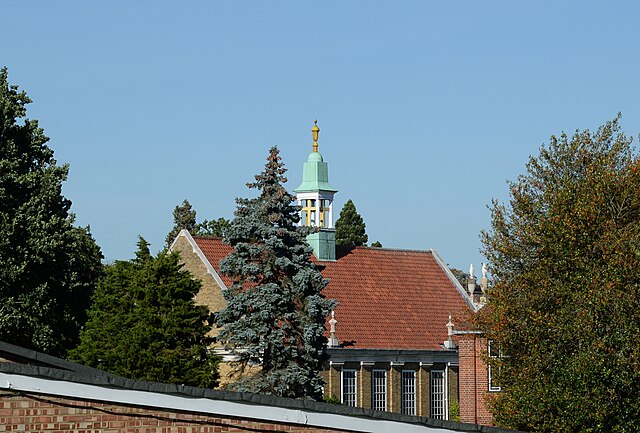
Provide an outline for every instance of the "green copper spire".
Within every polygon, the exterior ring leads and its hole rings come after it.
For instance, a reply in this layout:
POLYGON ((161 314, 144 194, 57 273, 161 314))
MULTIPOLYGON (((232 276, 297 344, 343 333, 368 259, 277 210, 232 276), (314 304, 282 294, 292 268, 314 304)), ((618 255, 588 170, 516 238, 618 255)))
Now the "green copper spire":
POLYGON ((317 142, 320 129, 317 126, 317 120, 316 120, 312 129, 313 139, 314 139, 313 150, 304 164, 302 182, 294 191, 299 192, 325 191, 330 192, 337 192, 337 189, 333 188, 328 182, 328 165, 323 161, 323 157, 318 151, 318 146, 317 142))
POLYGON ((313 143, 313 150, 304 164, 302 183, 295 190, 297 198, 297 202, 300 207, 300 224, 306 226, 315 228, 314 232, 307 236, 307 241, 311 246, 317 259, 321 261, 336 261, 336 248, 335 229, 333 225, 333 196, 338 191, 328 184, 328 167, 318 150, 318 136, 320 131, 316 120, 312 129, 313 143))

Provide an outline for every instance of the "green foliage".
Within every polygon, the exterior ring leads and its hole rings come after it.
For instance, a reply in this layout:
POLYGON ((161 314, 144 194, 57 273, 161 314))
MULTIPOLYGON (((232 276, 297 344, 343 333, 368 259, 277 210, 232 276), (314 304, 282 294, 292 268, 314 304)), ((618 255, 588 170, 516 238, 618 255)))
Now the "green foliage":
POLYGON ((362 217, 357 211, 355 206, 352 200, 348 200, 345 204, 341 211, 338 219, 335 224, 336 232, 336 245, 359 246, 366 245, 368 238, 365 230, 366 226, 362 217))
POLYGON ((186 198, 182 203, 182 204, 175 207, 173 212, 174 226, 170 232, 167 235, 165 241, 167 249, 168 248, 182 229, 186 229, 193 235, 195 232, 197 226, 196 221, 196 212, 186 198))
POLYGON ((311 261, 312 250, 305 239, 310 229, 298 225, 300 209, 292 204, 294 197, 283 187, 285 170, 277 150, 274 146, 270 151, 265 170, 255 177, 256 181, 247 185, 260 191, 260 196, 254 199, 237 199, 238 207, 225 239, 235 250, 219 264, 221 272, 232 279, 233 284, 224 294, 229 305, 217 315, 217 325, 224 327, 218 338, 229 349, 234 350, 239 358, 237 367, 243 374, 252 366, 260 365, 260 371, 254 375, 245 377, 233 386, 236 390, 262 393, 288 397, 309 397, 322 400, 322 379, 317 375, 325 358, 325 320, 336 302, 325 299, 321 292, 328 282, 320 275, 320 268, 311 261))
POLYGON ((108 268, 106 277, 98 285, 89 314, 89 320, 81 335, 81 344, 69 354, 75 361, 130 378, 203 387, 213 387, 217 385, 218 376, 217 365, 219 360, 208 352, 208 346, 213 340, 206 335, 211 330, 210 313, 206 307, 194 305, 194 297, 202 285, 183 269, 177 253, 160 252, 155 258, 149 253, 149 244, 140 237, 136 258, 131 261, 118 261, 108 268))
POLYGON ((460 404, 459 400, 451 400, 449 404, 449 418, 447 418, 451 421, 458 422, 460 421, 460 404))
POLYGON ((466 288, 470 275, 467 273, 459 269, 455 268, 450 268, 450 270, 462 286, 466 288))
POLYGON ((334 395, 326 395, 322 398, 325 403, 334 404, 341 404, 341 399, 338 397, 334 395))
POLYGON ((383 247, 381 243, 378 241, 371 243, 371 247, 376 248, 381 248, 383 247))
POLYGON ((619 116, 598 129, 596 133, 578 131, 572 136, 551 137, 549 145, 541 147, 539 156, 530 158, 526 172, 510 185, 511 199, 508 205, 493 203, 491 232, 483 233, 483 242, 493 280, 490 299, 479 318, 480 328, 501 347, 504 358, 499 362, 502 391, 491 401, 496 421, 503 427, 542 432, 635 432, 640 430, 640 345, 636 342, 640 331, 640 175, 640 161, 629 139, 619 130, 619 116))
POLYGON ((223 237, 230 226, 230 221, 221 217, 216 220, 210 221, 206 219, 201 223, 197 225, 196 235, 201 236, 223 237))
POLYGON ((61 195, 62 183, 67 179, 68 165, 58 166, 52 149, 47 146, 48 139, 36 120, 25 119, 21 124, 17 121, 26 116, 26 105, 31 101, 24 91, 19 92, 17 86, 9 85, 7 69, 0 69, 0 338, 4 341, 58 356, 64 356, 67 350, 77 344, 79 331, 86 319, 85 311, 96 283, 102 272, 102 255, 88 228, 73 227, 74 215, 70 212, 71 202, 61 195))
POLYGON ((201 223, 196 223, 196 210, 194 210, 188 200, 185 199, 182 204, 175 207, 173 212, 174 226, 167 235, 165 241, 167 249, 182 229, 186 229, 194 236, 203 236, 222 237, 230 225, 230 221, 222 217, 215 220, 210 221, 206 219, 201 223))

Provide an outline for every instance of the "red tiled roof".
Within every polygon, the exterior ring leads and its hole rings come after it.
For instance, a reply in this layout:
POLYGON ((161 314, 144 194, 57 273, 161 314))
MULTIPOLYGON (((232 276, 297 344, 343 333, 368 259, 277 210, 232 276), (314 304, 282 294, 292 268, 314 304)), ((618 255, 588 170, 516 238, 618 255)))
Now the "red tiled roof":
MULTIPOLYGON (((339 301, 335 312, 336 324, 336 336, 345 347, 368 349, 442 349, 442 344, 447 338, 446 326, 449 314, 456 316, 462 315, 469 308, 462 296, 441 267, 431 251, 418 251, 358 247, 339 250, 336 262, 321 262, 325 267, 321 274, 330 281, 324 292, 325 296, 339 301)), ((194 237, 195 241, 216 271, 219 269, 219 261, 232 251, 231 247, 214 238, 194 237)), ((221 275, 223 281, 228 287, 231 280, 221 275)))
POLYGON ((227 256, 233 251, 233 247, 223 243, 221 238, 203 237, 192 237, 211 265, 219 275, 226 287, 230 287, 232 283, 230 278, 219 273, 219 261, 227 256))

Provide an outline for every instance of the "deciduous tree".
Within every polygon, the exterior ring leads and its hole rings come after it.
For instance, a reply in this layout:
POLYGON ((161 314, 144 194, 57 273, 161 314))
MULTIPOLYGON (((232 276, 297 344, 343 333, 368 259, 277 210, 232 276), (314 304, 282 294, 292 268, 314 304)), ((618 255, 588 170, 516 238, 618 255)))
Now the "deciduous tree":
POLYGON ((452 273, 463 287, 467 287, 468 280, 470 276, 468 273, 456 268, 449 268, 452 273))
POLYGON ((209 220, 205 219, 197 225, 196 235, 202 236, 223 237, 230 226, 230 221, 222 217, 221 217, 216 220, 209 220))
POLYGON ((79 330, 86 319, 85 311, 96 283, 102 272, 102 254, 87 228, 73 227, 74 215, 70 212, 71 202, 62 195, 62 184, 68 177, 68 165, 57 165, 53 150, 47 146, 48 139, 36 120, 25 119, 27 105, 32 100, 15 85, 9 85, 7 69, 3 67, 0 71, 0 338, 4 341, 58 356, 64 356, 67 350, 77 344, 79 330))
POLYGON ((81 343, 71 354, 72 359, 81 363, 130 378, 212 388, 217 385, 218 375, 217 366, 219 360, 207 352, 212 339, 206 335, 211 330, 210 313, 206 307, 195 305, 194 297, 202 286, 180 265, 178 253, 160 252, 155 258, 150 254, 149 244, 140 237, 135 259, 130 261, 119 261, 108 267, 106 278, 100 282, 94 296, 87 324, 81 335, 81 343))
POLYGON ((640 430, 640 346, 637 342, 640 328, 640 159, 630 140, 619 128, 619 116, 598 129, 596 133, 578 131, 572 136, 551 137, 549 144, 542 147, 538 156, 530 158, 524 174, 510 184, 511 198, 508 204, 493 203, 491 231, 483 234, 483 242, 493 280, 488 303, 479 316, 479 325, 504 356, 497 364, 502 392, 492 397, 492 406, 496 421, 502 426, 530 431, 547 432, 635 432, 640 430))
POLYGON ((322 398, 322 381, 318 375, 324 360, 325 336, 325 320, 336 303, 326 299, 321 292, 328 282, 321 276, 319 267, 311 261, 312 250, 305 239, 310 229, 298 225, 300 209, 292 204, 294 198, 283 186, 285 169, 277 150, 274 146, 270 151, 265 169, 248 186, 259 191, 260 195, 254 199, 237 199, 238 207, 225 239, 235 250, 219 264, 221 272, 232 279, 233 284, 224 294, 229 305, 217 315, 217 324, 223 327, 218 339, 238 355, 238 371, 246 373, 252 365, 261 367, 257 373, 246 376, 233 386, 236 390, 263 393, 288 397, 301 397, 322 398))

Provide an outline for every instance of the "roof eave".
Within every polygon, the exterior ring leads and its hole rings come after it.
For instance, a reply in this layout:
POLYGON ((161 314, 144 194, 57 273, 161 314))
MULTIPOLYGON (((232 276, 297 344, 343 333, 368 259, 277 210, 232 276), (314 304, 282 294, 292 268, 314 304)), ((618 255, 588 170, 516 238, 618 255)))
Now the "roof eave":
POLYGON ((213 266, 209 261, 195 240, 191 235, 186 229, 182 229, 176 237, 169 248, 170 251, 172 251, 176 243, 180 237, 184 237, 190 245, 195 253, 207 269, 207 272, 211 275, 222 290, 227 290, 227 287, 222 280, 220 276, 217 272, 213 266))

